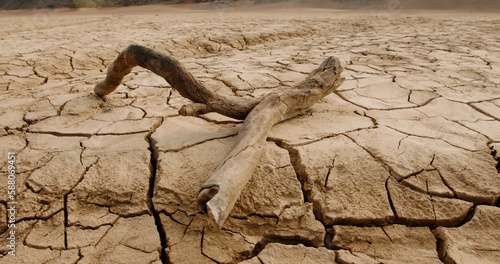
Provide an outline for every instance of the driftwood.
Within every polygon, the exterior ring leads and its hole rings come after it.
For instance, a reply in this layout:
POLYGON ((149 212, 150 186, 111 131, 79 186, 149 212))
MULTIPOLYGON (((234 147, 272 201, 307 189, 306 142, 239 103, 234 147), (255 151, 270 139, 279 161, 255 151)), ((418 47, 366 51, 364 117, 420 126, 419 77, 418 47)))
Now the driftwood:
POLYGON ((207 89, 182 67, 178 61, 171 57, 138 45, 131 45, 121 53, 109 68, 105 80, 96 85, 94 92, 100 96, 112 93, 134 66, 140 66, 150 70, 164 78, 175 89, 183 96, 195 102, 182 107, 178 112, 182 115, 197 115, 209 112, 216 112, 229 117, 245 120, 230 153, 202 187, 196 201, 199 209, 208 215, 210 220, 215 227, 221 228, 245 186, 251 177, 256 166, 260 159, 262 146, 272 126, 279 122, 294 117, 307 110, 314 104, 340 86, 345 79, 340 75, 344 68, 340 60, 334 57, 329 57, 302 82, 292 87, 279 89, 259 98, 255 98, 219 95, 207 89))
POLYGON ((162 77, 175 89, 184 97, 189 99, 195 103, 184 107, 178 112, 185 116, 197 115, 210 112, 216 112, 226 116, 238 119, 244 119, 256 104, 257 105, 263 98, 245 98, 234 96, 228 96, 220 95, 209 90, 194 78, 176 59, 143 46, 133 44, 124 50, 117 58, 108 69, 106 78, 95 86, 94 91, 97 95, 103 96, 113 92, 121 83, 123 79, 136 65, 147 69, 162 77))

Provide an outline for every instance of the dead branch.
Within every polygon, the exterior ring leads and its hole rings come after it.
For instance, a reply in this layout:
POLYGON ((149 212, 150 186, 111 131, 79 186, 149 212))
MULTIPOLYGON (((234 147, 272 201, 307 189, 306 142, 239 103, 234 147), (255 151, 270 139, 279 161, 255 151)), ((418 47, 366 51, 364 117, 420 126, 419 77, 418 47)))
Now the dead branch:
POLYGON ((169 56, 161 54, 143 46, 131 45, 121 53, 108 70, 107 78, 94 87, 95 93, 102 96, 110 93, 116 89, 125 75, 129 73, 134 66, 140 66, 150 70, 161 76, 177 90, 183 96, 195 102, 183 107, 179 112, 184 115, 196 115, 209 112, 216 112, 231 117, 245 120, 231 151, 223 162, 203 185, 197 197, 197 204, 200 210, 207 214, 213 225, 217 228, 221 228, 240 195, 243 189, 251 177, 260 158, 262 146, 271 128, 277 123, 295 116, 307 110, 317 102, 340 86, 345 79, 340 75, 344 68, 340 60, 334 57, 329 57, 302 82, 294 87, 279 89, 263 97, 257 98, 244 98, 233 96, 222 96, 207 89, 182 67, 178 61, 169 56))
POLYGON ((343 66, 337 58, 331 57, 322 63, 320 67, 311 73, 305 81, 291 88, 278 90, 268 95, 256 106, 252 110, 246 118, 229 155, 204 184, 197 197, 197 203, 200 209, 208 215, 213 225, 217 228, 221 228, 245 186, 250 179, 261 155, 261 149, 271 128, 277 123, 295 116, 305 111, 321 99, 340 86, 345 79, 339 75, 343 70, 343 66))
POLYGON ((119 55, 108 69, 106 78, 95 86, 94 91, 97 95, 104 96, 114 91, 121 83, 123 79, 136 65, 147 69, 164 78, 180 95, 193 101, 196 104, 186 105, 178 111, 182 115, 197 115, 209 112, 216 112, 226 116, 238 119, 244 119, 255 105, 257 105, 263 98, 243 98, 235 96, 228 96, 220 95, 211 91, 193 77, 176 59, 143 46, 132 44, 119 55))

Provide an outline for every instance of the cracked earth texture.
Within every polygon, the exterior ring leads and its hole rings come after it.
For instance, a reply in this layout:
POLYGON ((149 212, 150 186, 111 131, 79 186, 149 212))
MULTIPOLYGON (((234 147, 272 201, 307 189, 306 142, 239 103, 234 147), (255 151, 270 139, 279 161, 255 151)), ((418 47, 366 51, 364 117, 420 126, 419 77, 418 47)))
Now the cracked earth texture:
POLYGON ((314 9, 280 9, 254 12, 177 10, 164 7, 141 7, 96 11, 40 11, 31 16, 3 13, 0 32, 0 148, 2 153, 0 190, 0 263, 380 263, 498 263, 500 256, 500 179, 498 162, 500 153, 500 14, 356 12, 314 9), (330 54, 346 60, 345 83, 305 114, 274 126, 265 145, 263 158, 220 233, 207 226, 207 218, 196 209, 195 198, 200 187, 227 154, 242 123, 213 113, 191 118, 179 116, 176 111, 187 102, 160 77, 136 67, 115 92, 102 99, 92 93, 94 85, 104 78, 107 66, 131 43, 143 44, 179 59, 196 78, 218 93, 239 96, 259 96, 277 88, 297 84, 330 54), (17 152, 16 257, 8 255, 7 240, 7 151, 17 152))

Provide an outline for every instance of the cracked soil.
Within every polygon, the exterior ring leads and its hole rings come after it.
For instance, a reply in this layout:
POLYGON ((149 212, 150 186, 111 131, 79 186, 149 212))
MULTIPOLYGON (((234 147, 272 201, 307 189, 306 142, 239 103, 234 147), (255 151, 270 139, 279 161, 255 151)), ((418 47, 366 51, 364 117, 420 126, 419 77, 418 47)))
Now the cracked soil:
POLYGON ((158 6, 95 10, 66 11, 62 10, 42 11, 25 17, 22 13, 2 13, 0 33, 2 52, 0 59, 0 228, 0 263, 360 263, 499 263, 500 255, 500 131, 500 15, 492 13, 459 13, 342 11, 326 9, 229 10, 205 11, 158 6), (208 227, 206 216, 196 210, 195 198, 201 186, 226 157, 242 122, 211 113, 196 117, 181 117, 176 111, 189 101, 180 96, 165 80, 144 69, 135 67, 115 93, 99 99, 92 89, 104 77, 108 66, 131 42, 145 45, 177 58, 201 83, 221 94, 256 97, 301 81, 327 57, 333 55, 346 61, 345 83, 306 113, 276 125, 268 137, 261 162, 220 233, 208 227), (8 166, 7 152, 16 152, 16 256, 9 255, 9 244, 7 179, 8 166))

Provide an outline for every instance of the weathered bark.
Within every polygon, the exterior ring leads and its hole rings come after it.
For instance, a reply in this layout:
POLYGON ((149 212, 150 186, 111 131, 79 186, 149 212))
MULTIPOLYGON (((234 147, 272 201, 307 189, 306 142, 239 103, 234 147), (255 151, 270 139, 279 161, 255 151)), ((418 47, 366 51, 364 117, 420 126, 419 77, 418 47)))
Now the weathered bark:
POLYGON ((295 116, 307 110, 314 104, 340 86, 344 80, 340 75, 343 69, 340 61, 336 58, 330 57, 317 69, 311 73, 305 81, 291 88, 278 90, 267 95, 249 114, 246 118, 229 155, 205 183, 198 195, 197 202, 200 209, 207 214, 215 227, 221 228, 245 186, 250 179, 256 166, 259 161, 262 147, 272 126, 279 122, 295 116))
POLYGON ((111 93, 122 81, 124 76, 129 73, 134 66, 140 66, 146 68, 163 77, 183 96, 195 102, 184 107, 178 111, 183 115, 195 115, 210 112, 216 112, 231 117, 245 120, 242 127, 230 152, 224 161, 204 184, 197 197, 197 203, 201 211, 207 214, 215 227, 221 228, 245 186, 251 177, 256 166, 260 159, 262 146, 266 139, 270 129, 277 123, 295 116, 307 110, 314 104, 340 86, 344 80, 340 75, 344 68, 340 60, 334 57, 329 57, 302 82, 292 88, 282 88, 260 98, 245 98, 219 95, 207 89, 182 67, 178 61, 168 56, 138 45, 131 45, 121 53, 108 70, 107 78, 98 84, 94 90, 97 95, 105 95, 111 93))
POLYGON ((95 86, 94 91, 97 95, 104 96, 114 91, 121 83, 124 77, 136 66, 140 66, 149 70, 162 77, 175 89, 184 97, 189 99, 195 103, 195 104, 185 106, 178 111, 182 115, 195 115, 210 112, 216 112, 226 116, 238 119, 244 119, 254 106, 260 102, 263 98, 243 98, 235 96, 228 96, 220 95, 211 91, 195 79, 176 59, 143 46, 132 44, 122 52, 108 69, 106 78, 95 86))

